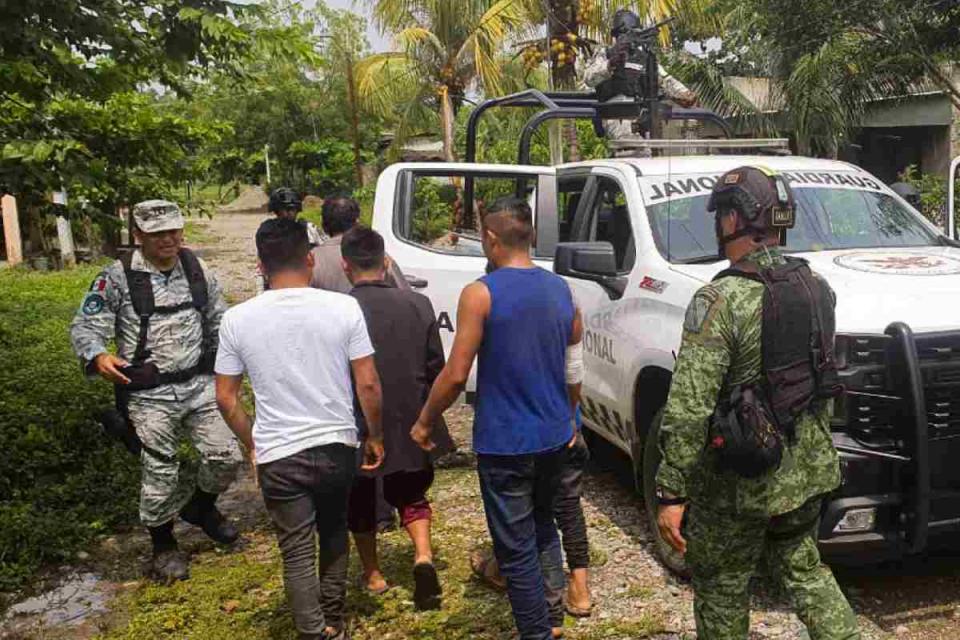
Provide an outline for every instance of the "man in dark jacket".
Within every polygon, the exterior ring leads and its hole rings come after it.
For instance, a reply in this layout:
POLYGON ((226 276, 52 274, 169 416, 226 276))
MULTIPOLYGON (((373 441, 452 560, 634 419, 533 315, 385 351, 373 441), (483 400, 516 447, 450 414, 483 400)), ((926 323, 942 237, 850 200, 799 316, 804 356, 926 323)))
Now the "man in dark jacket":
POLYGON ((383 238, 376 232, 358 225, 344 235, 341 244, 344 272, 354 287, 350 294, 358 300, 366 319, 383 391, 383 419, 386 456, 384 466, 373 473, 359 473, 352 489, 348 520, 363 567, 363 586, 374 592, 383 592, 388 587, 379 567, 376 543, 376 476, 383 477, 384 498, 399 511, 401 523, 410 536, 415 548, 413 573, 415 581, 414 603, 419 610, 440 608, 441 590, 432 559, 430 539, 431 507, 425 495, 433 480, 432 457, 450 451, 454 447, 444 424, 434 435, 438 448, 428 455, 410 437, 410 427, 415 423, 433 382, 444 366, 444 356, 435 313, 428 298, 412 291, 400 289, 385 282, 390 260, 385 258, 383 238))

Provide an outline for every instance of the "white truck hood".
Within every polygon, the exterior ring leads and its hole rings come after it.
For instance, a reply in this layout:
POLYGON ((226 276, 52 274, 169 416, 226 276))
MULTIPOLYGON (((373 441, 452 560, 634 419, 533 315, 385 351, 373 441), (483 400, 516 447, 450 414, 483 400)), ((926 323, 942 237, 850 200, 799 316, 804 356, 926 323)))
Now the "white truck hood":
MULTIPOLYGON (((960 330, 960 249, 944 247, 890 249, 880 248, 810 252, 798 254, 809 261, 812 268, 829 282, 837 294, 837 333, 881 334, 891 322, 904 321, 917 333, 946 330, 960 330)), ((672 265, 672 270, 706 283, 728 263, 724 262, 710 265, 672 265)))

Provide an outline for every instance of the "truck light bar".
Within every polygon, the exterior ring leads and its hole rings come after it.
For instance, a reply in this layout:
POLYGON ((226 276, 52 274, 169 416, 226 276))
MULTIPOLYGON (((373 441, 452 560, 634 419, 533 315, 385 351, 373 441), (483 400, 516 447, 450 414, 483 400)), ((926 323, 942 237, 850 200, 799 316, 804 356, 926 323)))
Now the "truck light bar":
POLYGON ((791 154, 788 138, 770 138, 768 139, 655 139, 613 140, 609 141, 610 148, 616 151, 645 150, 662 150, 685 151, 689 149, 704 150, 708 154, 714 151, 729 150, 748 150, 771 151, 784 155, 791 154))

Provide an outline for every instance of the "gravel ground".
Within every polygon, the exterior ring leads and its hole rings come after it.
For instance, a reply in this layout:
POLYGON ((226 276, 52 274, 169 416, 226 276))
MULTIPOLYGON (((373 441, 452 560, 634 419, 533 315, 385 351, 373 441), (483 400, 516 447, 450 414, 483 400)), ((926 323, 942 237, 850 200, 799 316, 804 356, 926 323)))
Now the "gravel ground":
MULTIPOLYGON (((692 611, 692 592, 688 584, 668 574, 656 560, 641 503, 628 486, 629 468, 624 457, 601 444, 593 447, 593 463, 585 479, 584 502, 591 544, 592 586, 597 605, 592 618, 569 622, 569 637, 578 640, 649 637, 665 639, 695 638, 692 611)), ((960 637, 960 556, 922 558, 888 566, 838 570, 840 582, 857 611, 865 639, 954 640, 960 637)), ((467 571, 462 567, 472 550, 485 545, 483 517, 475 475, 461 469, 474 463, 469 447, 472 409, 462 405, 448 412, 448 423, 461 451, 439 472, 433 499, 444 520, 455 523, 470 534, 443 543, 443 557, 460 572, 441 569, 442 579, 463 581, 467 571)), ((239 301, 251 296, 256 290, 253 235, 263 216, 220 214, 213 220, 196 223, 190 239, 217 273, 231 300, 239 301)), ((99 601, 146 588, 139 576, 148 554, 147 538, 138 532, 108 537, 75 565, 54 572, 61 576, 87 571, 100 576, 99 601)), ((0 623, 0 638, 90 638, 103 631, 122 629, 137 612, 117 605, 104 613, 102 607, 71 622, 47 624, 43 611, 0 623)), ((751 638, 802 639, 808 636, 783 599, 760 579, 753 588, 751 638)), ((223 509, 247 530, 265 531, 266 520, 256 488, 247 474, 225 497, 223 509)), ((361 614, 374 609, 359 607, 357 638, 443 638, 448 635, 406 631, 398 624, 386 636, 374 622, 365 623, 361 614)), ((216 562, 220 552, 193 530, 178 528, 184 544, 201 563, 216 562)), ((394 533, 384 541, 389 547, 402 542, 402 535, 394 533)), ((258 547, 273 544, 269 536, 257 532, 258 547)), ((487 630, 475 637, 498 637, 498 632, 487 630)), ((469 591, 479 585, 446 586, 469 591)))

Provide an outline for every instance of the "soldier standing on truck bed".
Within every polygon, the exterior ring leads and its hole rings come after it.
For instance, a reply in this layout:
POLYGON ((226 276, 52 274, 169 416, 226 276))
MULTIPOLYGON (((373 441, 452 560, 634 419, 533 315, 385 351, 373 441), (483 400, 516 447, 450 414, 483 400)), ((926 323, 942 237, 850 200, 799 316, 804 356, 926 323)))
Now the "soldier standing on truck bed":
POLYGON ((212 369, 218 343, 219 324, 227 305, 213 273, 190 251, 182 247, 184 219, 176 204, 155 199, 134 206, 135 236, 141 247, 106 268, 95 278, 70 327, 72 345, 88 375, 97 375, 115 384, 118 411, 114 418, 129 434, 141 459, 140 519, 149 531, 153 545, 152 574, 165 582, 189 577, 187 556, 178 550, 172 527, 178 515, 221 544, 231 544, 239 537, 235 526, 223 517, 214 505, 219 495, 228 488, 235 477, 241 458, 236 440, 220 416, 216 405, 212 369), (188 431, 201 457, 196 485, 184 481, 177 455, 182 431, 188 431), (106 348, 111 339, 115 339, 118 354, 112 356, 106 348))
POLYGON ((760 558, 767 558, 813 640, 848 640, 860 638, 856 618, 829 569, 820 562, 816 539, 822 501, 840 482, 839 461, 830 436, 831 399, 837 390, 833 348, 835 294, 801 259, 785 258, 776 246, 795 222, 795 202, 785 179, 769 170, 744 166, 720 177, 707 208, 716 212, 716 231, 721 254, 733 265, 697 292, 687 310, 682 342, 665 411, 659 443, 664 458, 657 474, 660 535, 685 557, 692 572, 698 637, 704 640, 747 640, 749 621, 748 583, 760 558))
MULTIPOLYGON (((644 82, 643 76, 630 70, 636 64, 629 58, 630 44, 626 35, 643 27, 640 18, 633 11, 622 9, 615 13, 612 24, 611 35, 615 43, 609 48, 599 47, 592 59, 587 64, 584 71, 584 83, 596 91, 600 101, 632 100, 635 96, 644 94, 644 86, 635 86, 644 82)), ((697 95, 657 64, 659 83, 667 99, 682 107, 692 107, 697 101, 697 95)), ((608 139, 618 141, 643 139, 643 135, 633 130, 633 121, 623 120, 608 120, 603 123, 608 139)))

